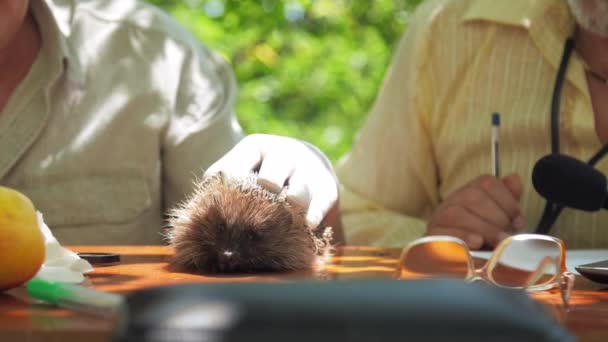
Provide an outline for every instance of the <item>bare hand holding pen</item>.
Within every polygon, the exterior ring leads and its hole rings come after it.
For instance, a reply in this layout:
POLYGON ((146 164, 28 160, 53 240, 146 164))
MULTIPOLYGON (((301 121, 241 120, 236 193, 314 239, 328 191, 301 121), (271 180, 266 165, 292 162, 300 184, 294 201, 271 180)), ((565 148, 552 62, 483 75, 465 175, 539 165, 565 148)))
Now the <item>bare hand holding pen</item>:
POLYGON ((471 249, 479 249, 485 244, 495 247, 502 240, 515 232, 522 231, 525 227, 525 222, 520 209, 519 202, 522 192, 522 183, 519 175, 513 174, 499 179, 490 175, 482 175, 451 194, 439 205, 428 222, 426 235, 449 235, 463 239, 471 249))

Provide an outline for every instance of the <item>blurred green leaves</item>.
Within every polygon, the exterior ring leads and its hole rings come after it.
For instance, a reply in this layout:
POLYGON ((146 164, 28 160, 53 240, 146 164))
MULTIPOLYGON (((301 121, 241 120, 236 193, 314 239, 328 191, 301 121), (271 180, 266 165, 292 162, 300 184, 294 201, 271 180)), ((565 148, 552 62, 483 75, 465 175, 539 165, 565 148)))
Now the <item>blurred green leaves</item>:
POLYGON ((395 46, 407 23, 408 16, 420 0, 157 0, 148 0, 164 9, 195 34, 204 44, 218 52, 231 62, 239 82, 239 94, 237 108, 239 120, 247 133, 261 132, 295 137, 309 141, 320 147, 334 162, 347 152, 374 99, 388 65, 395 46))

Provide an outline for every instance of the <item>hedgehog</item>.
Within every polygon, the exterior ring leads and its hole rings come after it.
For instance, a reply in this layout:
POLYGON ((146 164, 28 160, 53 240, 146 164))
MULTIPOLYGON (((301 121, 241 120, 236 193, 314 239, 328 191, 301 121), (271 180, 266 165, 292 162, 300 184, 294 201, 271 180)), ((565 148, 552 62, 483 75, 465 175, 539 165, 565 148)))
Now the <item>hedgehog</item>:
POLYGON ((304 270, 314 268, 317 256, 327 256, 331 251, 332 227, 310 227, 305 218, 306 212, 302 207, 287 200, 284 188, 279 194, 267 190, 257 183, 257 174, 253 173, 243 178, 229 178, 219 173, 197 182, 193 193, 185 200, 169 212, 167 238, 174 251, 169 263, 172 268, 197 273, 217 273, 238 272, 243 273, 304 270))

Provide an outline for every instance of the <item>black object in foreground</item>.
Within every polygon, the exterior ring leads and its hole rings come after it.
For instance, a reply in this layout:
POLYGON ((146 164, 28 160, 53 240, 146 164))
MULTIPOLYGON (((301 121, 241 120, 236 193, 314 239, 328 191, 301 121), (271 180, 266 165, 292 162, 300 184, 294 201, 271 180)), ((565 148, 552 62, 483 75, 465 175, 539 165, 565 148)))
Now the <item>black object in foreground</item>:
POLYGON ((78 256, 83 259, 96 266, 105 266, 114 265, 120 263, 120 255, 113 253, 93 253, 85 252, 83 253, 77 253, 78 256))
POLYGON ((604 284, 608 284, 608 260, 607 260, 586 264, 575 266, 575 268, 581 275, 590 280, 595 282, 604 284))
POLYGON ((523 291, 500 288, 481 282, 469 284, 461 281, 432 279, 404 281, 389 280, 337 281, 314 281, 271 283, 188 284, 142 290, 131 295, 122 309, 114 341, 287 341, 404 341, 408 340, 505 341, 570 341, 574 340, 545 310, 543 305, 532 300, 523 291))
POLYGON ((586 211, 596 211, 607 207, 606 199, 608 194, 606 176, 591 166, 582 161, 565 155, 557 154, 551 154, 542 158, 535 164, 532 175, 532 180, 534 187, 539 194, 549 201, 560 205, 586 211))

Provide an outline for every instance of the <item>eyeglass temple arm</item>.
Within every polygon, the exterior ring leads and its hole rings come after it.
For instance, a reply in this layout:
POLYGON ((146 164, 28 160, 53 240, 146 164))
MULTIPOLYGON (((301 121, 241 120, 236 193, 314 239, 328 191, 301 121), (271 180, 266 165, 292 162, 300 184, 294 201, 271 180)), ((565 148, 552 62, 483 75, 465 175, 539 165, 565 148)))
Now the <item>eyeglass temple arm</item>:
MULTIPOLYGON (((546 255, 539 263, 535 271, 528 279, 524 288, 526 290, 535 284, 544 274, 547 266, 554 265, 559 273, 560 271, 559 258, 553 258, 546 255)), ((575 276, 571 272, 565 271, 561 273, 559 281, 560 291, 563 304, 567 310, 569 306, 569 302, 574 284, 575 276)))
POLYGON ((560 291, 565 308, 567 311, 569 308, 569 303, 571 295, 575 280, 575 275, 570 272, 566 271, 562 273, 562 277, 560 280, 560 291))

